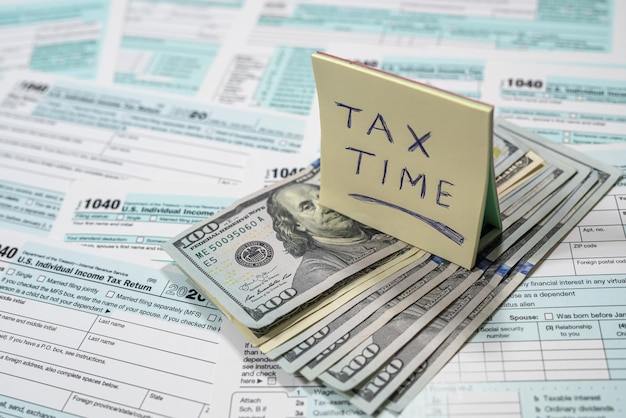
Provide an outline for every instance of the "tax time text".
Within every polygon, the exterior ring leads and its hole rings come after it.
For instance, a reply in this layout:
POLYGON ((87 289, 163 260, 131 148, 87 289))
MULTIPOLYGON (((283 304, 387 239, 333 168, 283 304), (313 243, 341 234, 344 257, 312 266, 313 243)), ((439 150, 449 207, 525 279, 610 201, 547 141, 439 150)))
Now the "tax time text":
MULTIPOLYGON (((452 202, 454 185, 450 180, 442 179, 430 180, 424 172, 419 173, 411 172, 408 167, 404 166, 394 175, 390 170, 394 163, 388 158, 377 157, 376 153, 368 151, 366 144, 344 147, 348 151, 354 153, 356 160, 355 175, 359 175, 367 170, 378 170, 378 177, 382 185, 397 181, 398 191, 409 187, 418 189, 418 195, 421 200, 426 198, 429 188, 435 187, 434 200, 435 204, 441 207, 448 208, 452 202)), ((421 158, 431 158, 426 146, 426 141, 432 140, 432 133, 428 131, 420 136, 412 126, 407 123, 405 135, 401 138, 409 137, 409 145, 404 144, 407 153, 414 153, 421 158)), ((377 131, 381 133, 377 136, 392 146, 403 147, 394 140, 394 134, 398 133, 394 126, 393 134, 384 117, 381 113, 377 113, 367 129, 362 129, 368 137, 377 131)), ((346 129, 357 129, 362 119, 359 114, 363 109, 335 101, 337 108, 343 110, 346 114, 346 129)))

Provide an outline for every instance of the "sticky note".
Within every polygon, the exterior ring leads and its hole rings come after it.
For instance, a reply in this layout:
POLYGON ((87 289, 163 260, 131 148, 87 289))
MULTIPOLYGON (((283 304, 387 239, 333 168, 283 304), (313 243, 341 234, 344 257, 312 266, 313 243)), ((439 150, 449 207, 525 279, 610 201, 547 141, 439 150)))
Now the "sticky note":
POLYGON ((495 186, 492 153, 493 107, 486 104, 318 51, 312 58, 320 111, 321 137, 321 204, 365 224, 466 268, 471 268, 475 264, 480 234, 485 223, 501 229, 501 222, 495 186))

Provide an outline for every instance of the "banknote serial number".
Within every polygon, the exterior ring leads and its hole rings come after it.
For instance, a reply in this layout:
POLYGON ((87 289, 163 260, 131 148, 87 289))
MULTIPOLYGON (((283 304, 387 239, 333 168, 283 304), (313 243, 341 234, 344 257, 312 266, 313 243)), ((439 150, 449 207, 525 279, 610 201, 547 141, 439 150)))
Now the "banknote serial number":
POLYGON ((228 233, 223 237, 213 243, 209 244, 208 246, 212 251, 216 251, 224 245, 228 244, 236 238, 240 237, 243 234, 251 230, 258 225, 254 220, 250 222, 239 227, 239 228, 228 233))
MULTIPOLYGON (((200 250, 195 253, 196 258, 201 259, 217 251, 222 247, 232 242, 235 238, 239 238, 244 234, 250 231, 258 225, 257 221, 253 220, 249 222, 240 226, 236 229, 226 234, 217 240, 200 249, 200 250)), ((262 221, 264 219, 258 218, 262 221)))

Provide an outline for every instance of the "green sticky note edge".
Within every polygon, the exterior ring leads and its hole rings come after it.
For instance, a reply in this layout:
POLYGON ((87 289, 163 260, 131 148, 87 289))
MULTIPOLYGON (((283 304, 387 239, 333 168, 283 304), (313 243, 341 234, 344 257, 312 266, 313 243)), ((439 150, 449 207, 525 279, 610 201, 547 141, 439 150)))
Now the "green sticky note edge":
POLYGON ((491 158, 490 165, 490 172, 489 177, 491 180, 487 182, 487 189, 484 215, 483 226, 490 225, 497 229, 502 229, 502 225, 500 213, 499 204, 495 182, 495 173, 493 165, 493 158, 491 158))

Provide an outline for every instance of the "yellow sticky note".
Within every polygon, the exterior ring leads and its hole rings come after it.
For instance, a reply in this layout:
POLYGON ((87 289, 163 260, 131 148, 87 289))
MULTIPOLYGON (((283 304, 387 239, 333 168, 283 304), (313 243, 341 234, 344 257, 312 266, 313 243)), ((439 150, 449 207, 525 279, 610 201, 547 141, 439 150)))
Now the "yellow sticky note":
POLYGON ((502 228, 494 181, 492 153, 493 107, 461 96, 323 53, 317 52, 312 58, 319 102, 321 130, 321 182, 320 203, 370 226, 466 268, 474 267, 483 222, 502 228))

